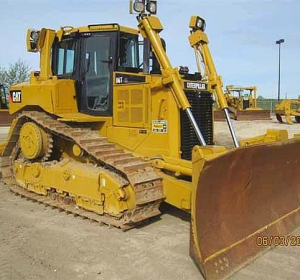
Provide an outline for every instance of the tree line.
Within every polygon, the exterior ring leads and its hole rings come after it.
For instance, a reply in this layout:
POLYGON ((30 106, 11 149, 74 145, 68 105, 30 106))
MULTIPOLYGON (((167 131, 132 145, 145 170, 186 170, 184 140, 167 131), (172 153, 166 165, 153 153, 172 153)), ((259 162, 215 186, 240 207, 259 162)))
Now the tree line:
POLYGON ((0 84, 3 84, 9 87, 15 84, 28 81, 29 80, 30 72, 30 68, 28 64, 24 61, 20 59, 14 63, 11 64, 7 67, 2 67, 0 64, 0 84))

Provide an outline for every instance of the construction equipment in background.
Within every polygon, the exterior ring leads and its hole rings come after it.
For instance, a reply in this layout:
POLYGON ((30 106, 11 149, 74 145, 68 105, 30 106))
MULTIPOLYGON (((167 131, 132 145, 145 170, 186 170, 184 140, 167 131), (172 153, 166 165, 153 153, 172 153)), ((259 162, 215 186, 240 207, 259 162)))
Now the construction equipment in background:
POLYGON ((226 86, 226 91, 225 95, 231 112, 234 119, 239 120, 270 120, 270 110, 264 110, 261 108, 257 107, 257 86, 246 87, 242 87, 230 85, 231 86, 226 86))
POLYGON ((190 41, 196 53, 200 52, 206 66, 206 74, 180 73, 177 68, 173 68, 159 34, 164 30, 160 21, 156 16, 156 1, 131 1, 132 11, 137 12, 138 30, 114 24, 96 24, 77 28, 63 27, 56 32, 52 29, 28 30, 27 47, 30 52, 40 52, 40 72, 31 72, 30 81, 10 88, 10 113, 18 113, 13 122, 6 143, 2 144, 2 178, 12 191, 26 197, 86 218, 126 230, 139 225, 160 214, 159 207, 162 201, 191 213, 191 255, 206 279, 213 280, 227 277, 256 256, 264 247, 257 244, 257 238, 264 236, 285 236, 299 225, 299 194, 300 164, 298 159, 300 139, 287 140, 287 134, 274 131, 247 141, 240 147, 232 125, 220 78, 217 74, 209 49, 204 20, 199 17, 192 17, 190 25, 191 31, 190 41), (214 146, 212 96, 215 92, 224 113, 236 148, 230 150, 222 146, 214 146), (144 39, 143 62, 139 62, 139 32, 144 39))
POLYGON ((214 121, 225 121, 225 117, 222 110, 217 108, 216 104, 213 109, 214 121))
MULTIPOLYGON (((225 96, 228 104, 232 119, 239 120, 271 120, 270 114, 270 110, 264 110, 261 108, 257 107, 257 87, 255 86, 248 87, 244 87, 229 85, 231 86, 226 86, 225 96)), ((220 120, 219 114, 217 109, 214 116, 216 120, 220 120)))
POLYGON ((282 100, 280 104, 276 104, 275 107, 275 112, 277 120, 281 123, 283 123, 282 116, 285 116, 286 122, 289 124, 293 124, 292 116, 294 116, 295 121, 296 123, 300 123, 300 97, 299 95, 298 100, 294 100, 288 99, 282 100))
POLYGON ((9 126, 13 118, 9 113, 9 109, 8 111, 9 105, 9 98, 8 89, 6 85, 0 84, 0 126, 9 126))

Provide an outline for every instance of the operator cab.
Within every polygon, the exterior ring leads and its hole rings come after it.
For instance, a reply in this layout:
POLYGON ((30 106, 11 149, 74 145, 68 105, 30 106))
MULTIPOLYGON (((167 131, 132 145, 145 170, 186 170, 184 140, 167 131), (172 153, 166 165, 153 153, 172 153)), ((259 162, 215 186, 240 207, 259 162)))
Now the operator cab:
POLYGON ((231 88, 230 90, 229 88, 229 92, 235 99, 236 97, 239 101, 244 111, 245 110, 249 108, 250 108, 250 95, 252 94, 252 90, 251 89, 239 88, 233 89, 235 88, 231 88))
POLYGON ((142 71, 139 67, 139 50, 138 31, 130 28, 121 27, 117 24, 110 25, 91 25, 87 27, 80 28, 76 31, 62 36, 60 42, 57 37, 52 48, 52 73, 60 79, 72 79, 76 81, 76 91, 79 111, 90 115, 111 116, 112 110, 113 72, 117 71, 122 72, 138 73, 142 71))

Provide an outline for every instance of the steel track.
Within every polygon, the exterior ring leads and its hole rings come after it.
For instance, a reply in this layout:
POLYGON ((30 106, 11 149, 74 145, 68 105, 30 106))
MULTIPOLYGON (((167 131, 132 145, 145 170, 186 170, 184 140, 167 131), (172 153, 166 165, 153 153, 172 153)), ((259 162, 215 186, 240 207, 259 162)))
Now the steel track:
POLYGON ((101 137, 98 132, 84 127, 72 127, 64 123, 60 122, 46 113, 33 111, 35 112, 24 112, 17 117, 9 136, 8 143, 4 150, 2 160, 2 173, 4 182, 8 185, 13 192, 27 198, 76 215, 98 222, 121 228, 125 230, 132 228, 151 218, 160 214, 159 207, 164 197, 162 189, 162 179, 157 175, 150 162, 146 162, 141 158, 133 156, 131 153, 127 153, 122 149, 118 148, 115 144, 108 142, 107 137, 101 137), (131 184, 135 192, 135 208, 124 212, 120 217, 114 217, 107 214, 103 215, 99 215, 81 208, 73 204, 66 204, 57 195, 50 193, 46 196, 40 195, 19 186, 14 178, 13 166, 19 150, 18 143, 20 130, 23 124, 28 121, 33 121, 49 133, 54 136, 62 138, 78 145, 87 155, 92 157, 96 161, 98 166, 107 168, 114 177, 125 184, 131 184))

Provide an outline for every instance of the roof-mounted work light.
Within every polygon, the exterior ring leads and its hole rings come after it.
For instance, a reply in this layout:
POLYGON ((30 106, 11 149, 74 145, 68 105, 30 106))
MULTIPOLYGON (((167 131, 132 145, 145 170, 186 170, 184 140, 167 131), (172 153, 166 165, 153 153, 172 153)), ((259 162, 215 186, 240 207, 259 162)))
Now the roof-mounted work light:
POLYGON ((192 16, 191 18, 189 27, 193 29, 194 30, 200 30, 204 32, 206 27, 206 23, 204 19, 198 16, 192 16))
POLYGON ((146 10, 151 14, 156 14, 157 12, 157 1, 151 0, 152 1, 147 1, 146 10))
POLYGON ((133 6, 133 10, 138 13, 141 13, 145 11, 145 1, 141 1, 137 0, 135 2, 134 0, 133 6))
POLYGON ((156 14, 157 12, 157 1, 155 0, 131 0, 130 3, 130 13, 133 13, 133 11, 140 14, 143 13, 147 12, 146 11, 150 14, 156 14))

